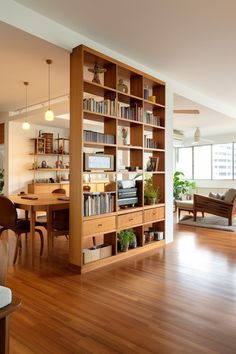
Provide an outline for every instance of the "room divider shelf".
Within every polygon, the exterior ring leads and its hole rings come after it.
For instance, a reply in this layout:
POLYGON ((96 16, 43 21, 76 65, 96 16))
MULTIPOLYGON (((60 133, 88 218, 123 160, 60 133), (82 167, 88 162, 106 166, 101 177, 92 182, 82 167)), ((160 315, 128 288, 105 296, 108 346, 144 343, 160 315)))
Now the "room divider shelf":
POLYGON ((144 233, 150 225, 160 231, 165 231, 165 107, 165 86, 164 82, 85 46, 82 45, 73 49, 71 56, 71 117, 70 121, 71 141, 71 167, 70 174, 71 196, 70 218, 71 222, 70 249, 70 263, 77 267, 81 273, 86 272, 147 251, 164 246, 165 240, 144 244, 144 233), (94 188, 99 179, 103 179, 104 190, 91 189, 90 200, 92 204, 96 203, 103 193, 107 191, 114 191, 114 212, 84 217, 84 197, 83 186, 90 186, 94 188), (123 209, 118 202, 118 180, 131 180, 139 173, 138 192, 138 202, 123 209), (107 172, 103 169, 96 171, 84 171, 84 154, 92 154, 96 157, 96 153, 113 156, 114 164, 114 171, 107 172), (112 246, 112 255, 106 258, 83 264, 83 249, 91 247, 93 237, 104 243, 112 246), (118 252, 117 247, 118 235, 122 228, 135 230, 138 243, 138 247, 127 252, 118 252), (151 179, 154 186, 160 189, 160 203, 152 205, 145 205, 144 194, 145 185, 147 176, 151 179), (115 144, 87 141, 99 134, 103 134, 112 139, 115 144), (147 161, 152 158, 159 161, 157 171, 146 171, 147 161), (149 96, 155 96, 155 102, 152 102, 153 98, 147 99, 143 92, 148 87, 149 96), (99 69, 102 73, 95 75, 91 72, 99 69), (85 175, 89 175, 89 183, 84 181, 85 175), (159 148, 147 148, 144 143, 150 145, 159 148), (125 145, 124 132, 127 137, 125 145), (123 170, 127 166, 131 170, 123 170))

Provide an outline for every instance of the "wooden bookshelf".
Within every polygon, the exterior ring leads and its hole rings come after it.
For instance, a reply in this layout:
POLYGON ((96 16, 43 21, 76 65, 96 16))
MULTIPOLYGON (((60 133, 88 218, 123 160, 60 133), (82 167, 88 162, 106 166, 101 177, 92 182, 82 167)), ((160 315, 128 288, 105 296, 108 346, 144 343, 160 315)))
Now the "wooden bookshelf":
POLYGON ((71 86, 70 93, 71 101, 70 116, 70 193, 71 197, 70 214, 70 264, 83 273, 161 247, 165 244, 165 240, 145 242, 145 234, 151 230, 165 233, 165 83, 140 71, 85 46, 82 45, 73 49, 71 56, 71 86), (88 176, 92 185, 94 179, 99 179, 101 175, 107 177, 107 183, 104 183, 104 196, 108 187, 113 191, 111 204, 114 208, 108 212, 93 215, 85 216, 84 196, 83 187, 89 184, 83 179, 88 176), (138 202, 132 207, 121 208, 118 203, 118 179, 133 179, 136 174, 140 176, 138 202), (91 151, 95 153, 102 153, 114 156, 114 171, 85 171, 83 154, 91 151), (84 264, 83 249, 91 247, 94 236, 98 242, 111 246, 112 252, 109 257, 95 260, 93 262, 84 264), (126 252, 119 252, 117 245, 117 236, 120 230, 131 228, 135 232, 137 240, 137 248, 131 249, 126 252), (148 174, 155 186, 160 188, 160 201, 154 205, 145 205, 144 192, 145 180, 148 174), (110 135, 114 137, 112 144, 84 140, 84 130, 88 131, 88 125, 92 133, 110 135), (96 63, 106 70, 103 74, 99 74, 100 84, 92 81, 93 75, 87 70, 93 68, 96 63), (152 157, 158 160, 158 168, 154 171, 147 171, 147 160, 152 157), (128 93, 118 90, 118 80, 124 80, 128 93), (148 87, 149 96, 154 96, 155 102, 144 97, 144 89, 148 87), (122 139, 121 132, 124 126, 128 133, 127 142, 122 139), (129 166, 131 171, 125 170, 122 166, 129 166), (145 142, 150 144, 156 148, 145 146, 145 142))

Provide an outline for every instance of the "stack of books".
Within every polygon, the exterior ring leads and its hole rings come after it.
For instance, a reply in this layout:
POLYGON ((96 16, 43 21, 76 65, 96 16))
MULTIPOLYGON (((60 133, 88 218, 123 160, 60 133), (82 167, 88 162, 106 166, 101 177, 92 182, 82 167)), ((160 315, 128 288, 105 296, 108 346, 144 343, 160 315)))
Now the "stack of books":
POLYGON ((83 193, 84 205, 84 216, 90 216, 114 212, 115 208, 115 192, 85 192, 87 193, 83 193))
POLYGON ((144 123, 157 126, 160 126, 160 116, 154 116, 152 112, 149 111, 145 111, 144 114, 144 123))
POLYGON ((144 147, 154 149, 158 149, 158 143, 154 140, 150 138, 146 138, 148 137, 145 135, 144 136, 144 147))
POLYGON ((105 134, 88 130, 84 130, 83 133, 84 141, 93 142, 103 143, 108 144, 115 144, 115 136, 110 134, 105 134))
POLYGON ((102 101, 98 101, 93 98, 88 98, 83 99, 83 109, 86 110, 90 110, 88 111, 104 114, 109 115, 116 116, 117 112, 117 104, 116 99, 112 100, 108 99, 106 99, 102 101))
POLYGON ((130 120, 142 122, 142 112, 143 111, 142 107, 140 107, 139 108, 138 103, 135 103, 130 106, 125 106, 120 103, 118 103, 117 108, 119 116, 119 117, 124 118, 130 120))

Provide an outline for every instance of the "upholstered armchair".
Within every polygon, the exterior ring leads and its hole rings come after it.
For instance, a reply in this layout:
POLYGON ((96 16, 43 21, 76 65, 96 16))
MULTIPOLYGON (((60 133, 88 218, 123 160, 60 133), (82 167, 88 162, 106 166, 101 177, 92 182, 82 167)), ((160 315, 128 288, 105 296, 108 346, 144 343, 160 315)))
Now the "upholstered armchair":
POLYGON ((194 195, 194 206, 193 210, 194 214, 194 221, 196 221, 196 216, 198 211, 199 211, 219 216, 223 217, 228 219, 228 225, 230 226, 232 225, 233 217, 236 216, 236 189, 229 189, 225 194, 224 196, 218 198, 216 197, 209 197, 201 195, 195 194, 194 195))

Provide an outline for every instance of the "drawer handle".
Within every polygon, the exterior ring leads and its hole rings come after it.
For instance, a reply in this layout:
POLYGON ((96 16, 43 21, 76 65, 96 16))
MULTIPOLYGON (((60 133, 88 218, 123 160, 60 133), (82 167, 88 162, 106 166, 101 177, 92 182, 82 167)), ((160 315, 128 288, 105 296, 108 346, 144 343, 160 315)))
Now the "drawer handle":
POLYGON ((98 224, 98 227, 102 227, 103 225, 102 224, 98 224))
POLYGON ((156 212, 153 212, 152 215, 155 216, 156 214, 156 212))
POLYGON ((129 221, 133 221, 135 219, 131 218, 130 217, 129 221))

